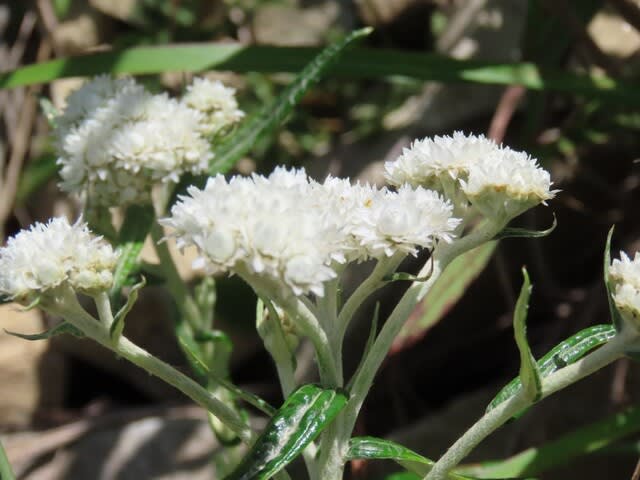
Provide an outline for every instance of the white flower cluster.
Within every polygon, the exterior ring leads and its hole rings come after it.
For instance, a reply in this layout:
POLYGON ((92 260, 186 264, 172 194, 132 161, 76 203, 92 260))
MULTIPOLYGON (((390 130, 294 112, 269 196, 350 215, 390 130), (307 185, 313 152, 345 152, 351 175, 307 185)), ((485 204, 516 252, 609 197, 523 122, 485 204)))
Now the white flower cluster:
POLYGON ((0 248, 0 293, 19 302, 28 302, 37 296, 66 283, 76 291, 92 294, 109 289, 113 282, 113 272, 116 266, 118 256, 109 244, 91 234, 86 225, 78 221, 72 225, 64 218, 53 218, 46 224, 36 223, 28 230, 24 230, 8 240, 6 247, 0 248))
POLYGON ((385 163, 386 177, 390 184, 398 186, 405 184, 434 189, 443 193, 458 205, 462 207, 468 203, 472 204, 487 217, 512 218, 526 210, 555 196, 556 190, 550 190, 552 183, 548 172, 538 166, 537 161, 524 152, 517 152, 507 147, 501 146, 483 136, 466 135, 461 132, 456 132, 451 136, 438 136, 415 141, 397 160, 385 163))
POLYGON ((632 260, 622 251, 619 259, 614 259, 609 270, 609 275, 613 288, 613 295, 615 304, 623 317, 638 328, 640 328, 640 252, 636 252, 634 259, 632 260))
POLYGON ((228 127, 240 121, 244 116, 244 112, 238 108, 238 104, 235 97, 235 89, 225 86, 221 81, 213 81, 203 78, 195 78, 187 90, 182 100, 187 106, 202 113, 204 120, 200 125, 200 129, 203 134, 208 136, 213 135, 225 130, 228 127))
POLYGON ((311 292, 318 296, 324 295, 324 282, 336 277, 335 264, 393 255, 397 252, 416 254, 419 248, 430 248, 438 239, 448 241, 459 220, 452 218, 452 206, 436 193, 420 188, 414 190, 408 187, 395 192, 366 185, 351 185, 348 181, 329 177, 323 184, 308 178, 304 170, 287 170, 278 167, 270 176, 235 177, 228 181, 222 176, 211 178, 203 190, 193 188, 172 208, 172 216, 161 223, 174 229, 178 246, 196 245, 202 255, 195 266, 207 268, 209 272, 235 272, 245 275, 262 277, 279 286, 286 285, 285 294, 301 295, 311 292))
MULTIPOLYGON (((209 142, 204 134, 211 120, 197 109, 190 107, 186 102, 171 98, 166 93, 153 95, 132 79, 116 79, 106 76, 99 76, 68 96, 66 109, 56 120, 55 134, 62 180, 61 187, 65 191, 85 194, 94 204, 112 206, 148 201, 151 187, 155 182, 177 182, 180 176, 187 171, 196 174, 205 172, 212 157, 209 142)), ((205 98, 207 92, 199 94, 199 98, 205 98)), ((230 93, 225 91, 227 104, 230 93)))

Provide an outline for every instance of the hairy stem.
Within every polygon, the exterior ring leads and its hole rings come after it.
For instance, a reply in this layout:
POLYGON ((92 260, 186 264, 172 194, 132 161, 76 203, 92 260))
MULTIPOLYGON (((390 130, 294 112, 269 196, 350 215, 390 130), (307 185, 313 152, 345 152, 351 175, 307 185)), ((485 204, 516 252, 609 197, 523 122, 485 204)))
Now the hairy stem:
MULTIPOLYGON (((448 473, 460 463, 477 445, 512 417, 535 403, 521 388, 518 393, 490 411, 474 424, 463 436, 458 439, 436 463, 424 480, 445 480, 448 473)), ((626 349, 631 343, 638 341, 638 332, 623 331, 612 339, 608 343, 574 363, 563 368, 543 379, 542 384, 542 399, 568 386, 606 366, 615 360, 623 356, 626 349)))
POLYGON ((215 416, 243 440, 248 443, 254 438, 250 429, 238 415, 195 381, 160 360, 122 336, 114 343, 110 337, 109 330, 105 325, 90 315, 81 307, 72 291, 68 291, 58 298, 41 305, 48 311, 62 317, 79 329, 88 337, 178 389, 215 416))
POLYGON ((355 375, 350 393, 350 399, 345 408, 335 421, 342 424, 339 430, 340 437, 334 441, 330 452, 326 454, 332 463, 344 464, 344 457, 348 447, 348 442, 355 425, 356 419, 377 372, 385 358, 395 338, 415 307, 425 296, 450 262, 459 255, 492 239, 504 226, 504 222, 495 222, 487 221, 467 235, 454 241, 450 244, 441 244, 436 247, 429 262, 424 266, 418 274, 419 278, 427 276, 427 280, 423 282, 414 282, 407 290, 385 323, 368 354, 363 360, 359 369, 355 375))

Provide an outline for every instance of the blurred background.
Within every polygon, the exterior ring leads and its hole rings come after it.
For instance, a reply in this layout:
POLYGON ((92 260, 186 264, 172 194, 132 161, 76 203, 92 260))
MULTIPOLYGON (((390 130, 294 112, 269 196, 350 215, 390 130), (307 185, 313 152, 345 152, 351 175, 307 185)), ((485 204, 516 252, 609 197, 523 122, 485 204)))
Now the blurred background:
MULTIPOLYGON (((417 307, 378 377, 357 424, 357 434, 391 437, 434 459, 480 416, 495 392, 518 373, 518 353, 512 338, 511 315, 521 283, 520 268, 527 265, 534 285, 527 332, 537 358, 581 328, 610 321, 602 277, 602 258, 607 230, 616 224, 612 252, 640 250, 640 113, 638 97, 605 98, 583 92, 528 91, 520 86, 430 82, 399 76, 354 79, 329 75, 303 99, 285 127, 261 142, 235 167, 239 173, 268 172, 276 165, 304 166, 317 179, 329 174, 382 183, 383 161, 394 158, 415 138, 461 130, 485 135, 537 157, 562 191, 547 207, 540 207, 518 219, 519 226, 546 229, 557 215, 558 227, 548 238, 506 240, 466 267, 468 292, 458 300, 455 275, 433 311, 417 307)), ((4 71, 36 62, 101 50, 190 42, 233 42, 287 46, 322 46, 366 24, 376 29, 363 46, 433 53, 462 60, 507 63, 527 61, 554 72, 606 75, 615 80, 610 89, 640 89, 640 1, 634 0, 227 0, 17 0, 0 3, 0 68, 4 71)), ((64 337, 30 343, 0 332, 0 436, 21 479, 216 479, 212 461, 218 448, 201 411, 172 389, 90 342, 64 337)), ((83 79, 69 78, 42 85, 0 91, 0 233, 2 240, 34 222, 55 215, 77 216, 78 204, 58 191, 55 158, 48 124, 37 100, 43 95, 59 107, 83 79)), ((484 442, 468 460, 500 459, 555 439, 640 402, 640 368, 625 359, 544 402, 484 442)), ((281 401, 275 370, 254 329, 255 298, 236 278, 219 279, 215 324, 234 338, 233 381, 278 405, 281 401)), ((572 457, 535 477, 547 479, 631 479, 638 459, 639 420, 623 440, 584 447, 595 454, 572 457)), ((184 372, 189 370, 173 334, 170 300, 160 285, 146 288, 128 321, 126 335, 184 372)), ((294 76, 287 74, 207 72, 237 89, 240 105, 248 114, 274 99, 294 76)), ((36 310, 20 313, 14 305, 1 305, 0 328, 27 333, 40 332, 54 323, 36 310)), ((347 372, 354 370, 367 334, 373 306, 368 304, 350 332, 345 349, 347 372)), ((140 78, 149 88, 179 93, 191 75, 169 72, 140 78)), ((350 478, 385 478, 398 467, 391 464, 356 462, 349 471, 350 478)), ((314 381, 311 349, 303 343, 299 351, 299 381, 314 381)), ((403 287, 396 285, 380 293, 382 318, 391 310, 403 287)), ((195 281, 189 259, 178 256, 185 279, 195 281)), ((352 287, 366 271, 366 265, 348 277, 352 287)), ((142 253, 153 262, 151 248, 142 253)))

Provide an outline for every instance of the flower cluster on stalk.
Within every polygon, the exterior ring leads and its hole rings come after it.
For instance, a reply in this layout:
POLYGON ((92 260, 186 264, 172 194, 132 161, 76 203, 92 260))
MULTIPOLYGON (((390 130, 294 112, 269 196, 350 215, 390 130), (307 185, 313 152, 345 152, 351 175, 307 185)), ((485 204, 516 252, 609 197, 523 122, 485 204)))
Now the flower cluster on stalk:
POLYGON ((29 303, 37 297, 53 291, 58 287, 67 286, 78 292, 91 295, 111 288, 118 256, 109 244, 90 232, 87 225, 78 221, 72 225, 64 218, 52 218, 47 224, 36 223, 28 230, 22 230, 15 236, 9 239, 6 246, 0 249, 0 293, 20 303, 29 303))
POLYGON ((56 118, 55 138, 62 181, 60 187, 67 192, 83 194, 93 205, 112 206, 148 201, 152 184, 160 182, 177 182, 182 174, 188 172, 196 174, 205 172, 212 157, 208 135, 240 120, 242 116, 233 97, 234 91, 209 80, 196 79, 182 100, 171 98, 165 93, 153 94, 130 78, 116 79, 105 75, 95 78, 70 95, 64 112, 56 118))
POLYGON ((451 199, 457 207, 456 211, 464 211, 470 203, 486 217, 508 220, 530 208, 554 197, 557 191, 551 189, 552 183, 548 172, 539 166, 537 162, 525 152, 521 152, 499 145, 483 136, 467 135, 457 131, 451 136, 438 136, 415 141, 410 148, 405 149, 400 157, 385 164, 387 182, 393 185, 400 186, 405 184, 435 189, 451 199))
POLYGON ((201 254, 196 266, 207 268, 209 272, 233 272, 249 277, 261 278, 283 288, 280 293, 299 295, 309 293, 324 296, 324 282, 337 277, 336 267, 347 262, 392 256, 397 252, 416 254, 419 248, 430 248, 439 240, 449 241, 459 220, 452 217, 452 206, 437 193, 421 188, 402 188, 397 191, 360 184, 352 185, 346 180, 330 177, 321 183, 310 179, 303 170, 289 170, 278 168, 269 176, 234 177, 228 181, 222 176, 211 178, 204 189, 191 188, 172 209, 171 216, 162 222, 173 229, 179 247, 196 245, 201 254))

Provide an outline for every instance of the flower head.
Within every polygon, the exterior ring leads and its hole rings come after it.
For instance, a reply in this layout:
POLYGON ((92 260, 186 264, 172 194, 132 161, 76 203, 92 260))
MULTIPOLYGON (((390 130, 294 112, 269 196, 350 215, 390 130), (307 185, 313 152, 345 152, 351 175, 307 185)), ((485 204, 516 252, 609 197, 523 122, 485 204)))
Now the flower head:
POLYGON ((456 132, 451 136, 438 136, 415 141, 397 160, 385 164, 386 176, 389 183, 398 186, 408 184, 414 187, 421 186, 434 189, 444 194, 459 208, 465 208, 469 202, 488 217, 496 217, 507 220, 520 214, 525 210, 554 197, 556 191, 550 189, 552 184, 548 172, 538 166, 537 161, 524 152, 517 152, 507 147, 501 146, 483 136, 465 135, 461 132, 456 132))
POLYGON ((172 216, 162 222, 174 230, 178 246, 196 245, 202 255, 195 266, 205 267, 211 272, 235 272, 244 276, 265 279, 280 287, 280 293, 298 295, 311 293, 321 297, 324 293, 323 283, 336 277, 336 266, 342 263, 392 255, 397 252, 416 253, 418 248, 431 246, 439 239, 448 240, 457 223, 451 216, 452 207, 437 194, 420 188, 414 191, 407 186, 396 193, 366 185, 351 185, 348 181, 330 177, 322 184, 309 179, 303 170, 287 170, 278 167, 268 178, 256 174, 249 178, 235 177, 228 181, 222 176, 211 178, 203 190, 193 188, 172 209, 172 216))
POLYGON ((634 259, 632 261, 624 252, 620 252, 620 259, 614 259, 609 270, 609 278, 612 285, 614 301, 622 317, 637 328, 640 328, 640 252, 636 252, 634 259))
POLYGON ((213 81, 203 78, 194 78, 192 84, 188 86, 182 101, 190 108, 200 112, 204 118, 200 125, 200 131, 205 135, 214 135, 237 123, 244 117, 244 112, 238 108, 238 104, 235 97, 235 89, 233 88, 224 86, 221 81, 213 81))
POLYGON ((77 222, 71 226, 65 218, 52 218, 47 224, 36 223, 28 230, 24 230, 8 240, 7 245, 0 249, 0 293, 19 302, 27 303, 37 297, 65 284, 79 292, 91 294, 109 289, 113 282, 113 274, 117 261, 117 255, 110 246, 99 237, 92 235, 85 223, 77 222))
POLYGON ((405 184, 397 192, 385 191, 383 195, 373 201, 371 205, 360 207, 357 213, 359 220, 354 228, 354 232, 371 257, 391 256, 399 251, 408 254, 416 255, 419 248, 431 248, 437 240, 450 241, 452 232, 461 220, 452 217, 452 205, 441 198, 438 193, 420 187, 414 189, 405 184))
POLYGON ((200 132, 204 119, 200 112, 165 94, 153 95, 130 79, 117 80, 101 75, 70 95, 67 108, 58 119, 55 134, 62 180, 61 187, 65 191, 85 194, 97 205, 111 206, 149 201, 151 186, 157 182, 176 182, 185 171, 197 174, 205 171, 212 156, 208 142, 200 132))

